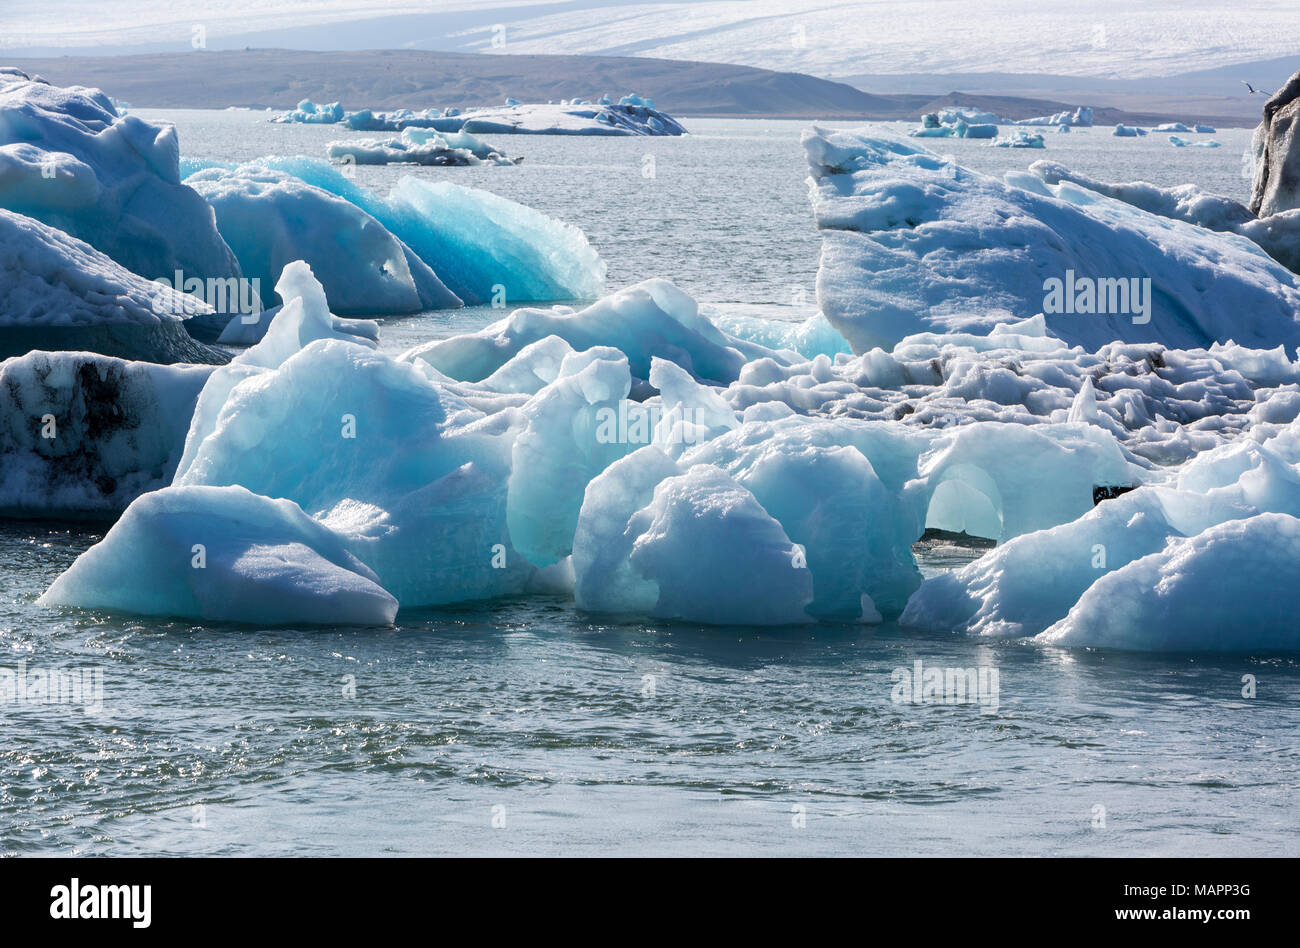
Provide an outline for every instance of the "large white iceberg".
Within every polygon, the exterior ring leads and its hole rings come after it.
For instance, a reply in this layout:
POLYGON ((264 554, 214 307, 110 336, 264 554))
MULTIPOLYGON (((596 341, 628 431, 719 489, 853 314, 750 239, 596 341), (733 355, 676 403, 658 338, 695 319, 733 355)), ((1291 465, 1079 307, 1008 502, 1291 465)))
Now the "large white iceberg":
POLYGON ((80 87, 61 88, 15 70, 0 71, 0 206, 30 216, 85 241, 129 270, 146 277, 171 279, 178 270, 188 278, 239 277, 237 261, 218 233, 211 208, 179 178, 179 146, 174 126, 119 115, 112 102, 99 90, 80 87))
POLYGON ((1151 214, 1064 181, 1054 187, 1029 174, 1012 175, 1010 184, 975 173, 916 145, 869 128, 852 132, 809 131, 803 138, 813 178, 813 202, 824 245, 817 286, 822 312, 858 352, 891 347, 905 336, 924 330, 988 332, 999 322, 1045 313, 1047 326, 1058 338, 1095 348, 1113 340, 1154 341, 1176 348, 1193 348, 1230 340, 1250 346, 1300 342, 1300 289, 1296 277, 1247 240, 1151 214))
POLYGON ((504 106, 442 111, 433 109, 417 112, 406 110, 383 112, 364 110, 346 115, 342 121, 350 128, 363 131, 400 131, 411 128, 425 128, 443 132, 466 132, 474 134, 522 134, 624 136, 674 136, 686 134, 685 128, 670 116, 639 100, 626 99, 621 102, 596 104, 575 102, 540 104, 508 103, 504 106))
POLYGON ((211 314, 213 309, 203 301, 137 275, 84 242, 32 218, 0 208, 0 359, 37 349, 90 351, 117 357, 163 363, 194 362, 217 364, 227 361, 225 354, 195 341, 185 329, 185 320, 211 314))

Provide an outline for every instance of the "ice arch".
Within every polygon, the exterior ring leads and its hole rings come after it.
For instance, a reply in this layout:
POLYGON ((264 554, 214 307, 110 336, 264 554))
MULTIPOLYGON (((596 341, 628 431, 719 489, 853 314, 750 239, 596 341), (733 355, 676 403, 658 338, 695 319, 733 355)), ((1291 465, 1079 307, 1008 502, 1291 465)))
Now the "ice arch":
POLYGON ((927 509, 925 527, 997 540, 1002 539, 1004 529, 1002 495, 992 477, 980 467, 967 463, 959 463, 946 469, 931 495, 927 509))

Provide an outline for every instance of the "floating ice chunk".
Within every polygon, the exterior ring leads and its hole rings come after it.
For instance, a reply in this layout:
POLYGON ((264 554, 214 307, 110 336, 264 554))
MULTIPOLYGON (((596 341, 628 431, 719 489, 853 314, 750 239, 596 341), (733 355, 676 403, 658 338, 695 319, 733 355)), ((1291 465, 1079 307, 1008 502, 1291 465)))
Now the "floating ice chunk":
POLYGON ((1069 614, 1035 639, 1045 645, 1082 646, 1144 651, 1229 652, 1300 648, 1300 626, 1294 621, 1300 606, 1300 585, 1295 581, 1300 555, 1300 520, 1286 514, 1269 513, 1213 527, 1194 537, 1170 543, 1167 547, 1099 578, 1080 598, 1069 614))
POLYGON ((523 134, 616 136, 683 135, 687 131, 679 122, 664 112, 656 110, 650 100, 615 104, 606 97, 594 104, 573 100, 567 103, 523 104, 513 101, 503 106, 439 112, 435 109, 418 112, 399 110, 388 112, 359 111, 345 115, 343 122, 350 129, 366 131, 400 131, 413 128, 425 128, 443 132, 464 132, 476 134, 523 134))
POLYGON ((1142 128, 1127 126, 1121 123, 1116 125, 1112 133, 1113 137, 1139 137, 1148 135, 1148 131, 1142 128))
POLYGON ((614 348, 594 348, 565 355, 558 377, 522 406, 528 425, 514 442, 507 508, 509 532, 516 549, 535 567, 549 566, 570 553, 584 493, 590 480, 636 446, 630 439, 618 436, 617 421, 620 411, 642 411, 641 406, 626 404, 632 381, 626 357, 614 348))
POLYGON ((346 625, 391 625, 398 602, 377 584, 375 575, 347 550, 337 535, 308 516, 292 501, 270 499, 235 487, 171 487, 143 495, 132 504, 101 542, 87 550, 46 591, 39 603, 150 615, 263 624, 346 625))
POLYGON ((990 144, 996 147, 1041 149, 1045 148, 1045 140, 1042 134, 1033 134, 1022 131, 1016 131, 1007 136, 995 138, 990 144))
POLYGON ((899 620, 903 627, 935 632, 962 632, 976 635, 1014 637, 1035 635, 1063 617, 1084 592, 1105 573, 1163 548, 1171 537, 1181 536, 1168 522, 1156 494, 1148 487, 1103 502, 1080 518, 1053 528, 1019 536, 962 568, 926 580, 912 596, 899 620))
POLYGON ((459 131, 465 122, 454 109, 441 110, 434 108, 417 112, 407 109, 377 112, 367 109, 346 113, 341 121, 344 126, 356 131, 402 131, 408 129, 429 129, 448 132, 459 131))
POLYGON ((1169 135, 1170 144, 1177 147, 1216 148, 1221 146, 1220 142, 1213 140, 1198 142, 1192 142, 1175 135, 1169 135))
POLYGON ((579 607, 590 611, 649 615, 659 600, 659 584, 644 577, 632 567, 629 558, 636 535, 628 535, 628 525, 633 515, 653 501, 655 488, 660 482, 683 473, 681 469, 657 447, 645 446, 611 464, 587 485, 574 533, 572 561, 575 577, 574 598, 579 607))
POLYGON ((37 349, 90 351, 128 359, 163 363, 186 362, 217 364, 227 361, 227 355, 195 341, 184 329, 184 319, 213 313, 210 306, 196 298, 136 275, 84 242, 32 218, 0 209, 0 359, 37 349))
POLYGON ((402 178, 387 199, 396 229, 466 303, 485 303, 502 298, 513 301, 532 301, 597 298, 604 290, 605 265, 579 228, 556 220, 537 211, 491 193, 446 182, 402 178))
POLYGON ((1053 125, 1068 125, 1078 127, 1091 127, 1093 123, 1093 111, 1090 107, 1077 107, 1073 112, 1065 111, 1050 115, 1018 120, 1015 124, 1032 126, 1053 125))
MULTIPOLYGON (((273 368, 257 368, 236 360, 227 378, 213 380, 203 393, 176 484, 242 485, 262 495, 291 499, 343 537, 350 550, 376 573, 384 587, 406 606, 429 605, 522 592, 533 569, 514 551, 506 525, 506 496, 511 447, 524 419, 511 409, 486 418, 441 384, 428 367, 396 361, 355 342, 328 337, 311 343, 273 368), (220 402, 214 420, 207 402, 220 402)), ((239 358, 276 363, 281 322, 290 328, 299 298, 293 298, 272 324, 268 338, 239 358)))
POLYGON ((1053 197, 1004 184, 957 166, 918 146, 868 129, 855 132, 806 132, 804 140, 814 178, 814 208, 824 239, 817 298, 825 315, 858 352, 894 346, 903 336, 927 329, 985 332, 998 322, 1045 313, 1048 329, 1068 343, 1097 347, 1113 340, 1155 340, 1172 347, 1192 348, 1233 339, 1250 346, 1300 342, 1300 289, 1294 276, 1246 240, 1153 215, 1064 181, 1049 189, 1053 197), (1150 279, 1147 312, 1108 296, 1100 314, 1096 287, 1131 286, 1132 278, 1150 279), (1093 290, 1092 303, 1058 310, 1048 288, 1080 275, 1093 290), (1244 307, 1254 315, 1248 325, 1238 318, 1244 307))
POLYGON ((747 418, 745 427, 691 450, 680 460, 683 466, 703 463, 719 467, 748 489, 799 547, 799 558, 811 573, 815 597, 807 611, 814 617, 844 621, 862 618, 862 595, 867 595, 881 613, 896 616, 921 581, 910 548, 921 532, 914 509, 901 494, 894 469, 915 469, 917 453, 905 438, 895 438, 881 426, 827 422, 822 419, 789 419, 764 425, 747 418), (887 486, 868 459, 867 452, 880 460, 895 482, 887 486))
POLYGON ((1191 128, 1184 124, 1179 122, 1165 123, 1155 126, 1152 130, 1155 132, 1169 133, 1167 132, 1192 132, 1191 128))
POLYGON ((723 384, 736 379, 747 356, 775 355, 761 346, 727 337, 700 314, 695 300, 667 280, 655 279, 620 290, 577 313, 522 309, 478 332, 429 343, 406 353, 402 358, 423 360, 452 378, 468 381, 485 379, 529 345, 554 334, 578 351, 600 346, 616 347, 628 358, 634 377, 647 380, 654 356, 673 361, 700 380, 723 384))
POLYGON ((509 300, 514 302, 594 298, 603 293, 605 266, 580 229, 488 192, 444 182, 435 183, 404 177, 386 199, 357 186, 324 159, 271 157, 258 160, 255 165, 284 172, 347 200, 380 222, 431 267, 448 288, 469 305, 509 300))
POLYGON ((148 123, 134 116, 120 116, 110 100, 99 90, 80 87, 60 88, 12 69, 0 75, 0 206, 30 216, 88 243, 130 271, 151 279, 172 278, 178 270, 190 277, 221 279, 240 276, 235 258, 218 233, 211 208, 179 179, 179 146, 173 125, 148 123))
POLYGON ((812 621, 804 608, 814 600, 812 574, 803 563, 799 552, 779 524, 765 512, 753 495, 718 468, 699 464, 683 474, 662 480, 655 488, 651 503, 633 515, 625 530, 635 537, 628 561, 639 576, 657 586, 659 593, 652 616, 713 624, 777 625, 812 621))
POLYGON ((0 362, 0 510, 24 516, 55 515, 103 516, 118 513, 141 493, 168 485, 175 470, 199 392, 213 370, 210 366, 166 366, 128 361, 80 352, 34 352, 0 362))
POLYGON ((435 131, 407 128, 399 138, 381 139, 352 139, 329 142, 326 147, 327 158, 336 163, 349 164, 385 164, 402 163, 439 166, 463 166, 484 164, 511 165, 516 163, 482 141, 464 132, 439 133, 435 131))
POLYGON ((344 112, 339 102, 330 103, 325 105, 318 105, 307 99, 303 99, 295 109, 278 114, 269 120, 274 123, 289 124, 333 124, 342 121, 344 112))
POLYGON ((460 305, 460 300, 415 253, 374 218, 350 202, 281 171, 250 163, 232 170, 210 169, 194 174, 186 180, 213 205, 222 235, 237 255, 245 278, 258 280, 262 287, 272 287, 287 263, 303 259, 319 274, 335 310, 345 313, 408 313, 460 305))

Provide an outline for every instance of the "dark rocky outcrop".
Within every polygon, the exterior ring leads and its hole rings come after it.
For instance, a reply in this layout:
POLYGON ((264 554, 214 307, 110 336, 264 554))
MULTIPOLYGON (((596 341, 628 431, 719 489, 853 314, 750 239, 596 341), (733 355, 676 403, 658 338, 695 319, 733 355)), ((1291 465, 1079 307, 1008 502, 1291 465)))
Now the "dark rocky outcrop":
POLYGON ((1300 207, 1300 140, 1297 136, 1300 116, 1300 71, 1265 103, 1263 118, 1254 135, 1252 146, 1254 165, 1250 210, 1261 218, 1300 207))

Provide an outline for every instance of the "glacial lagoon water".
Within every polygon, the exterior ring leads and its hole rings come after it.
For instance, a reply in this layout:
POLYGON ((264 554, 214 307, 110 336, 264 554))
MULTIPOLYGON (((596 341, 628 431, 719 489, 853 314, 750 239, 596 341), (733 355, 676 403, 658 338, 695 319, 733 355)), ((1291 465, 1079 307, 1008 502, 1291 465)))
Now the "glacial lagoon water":
MULTIPOLYGON (((0 701, 0 854, 498 854, 1297 855, 1295 793, 1300 777, 1300 664, 1291 656, 1151 656, 902 633, 895 625, 746 629, 616 622, 583 614, 558 597, 401 613, 395 629, 233 627, 42 609, 33 600, 105 527, 104 523, 0 522, 0 670, 92 669, 102 676, 102 708, 0 701), (928 668, 997 668, 997 705, 895 703, 896 671, 919 663, 928 668)), ((811 222, 796 122, 695 120, 691 138, 627 140, 527 137, 500 140, 527 160, 517 168, 418 169, 358 168, 357 182, 380 189, 411 172, 488 188, 582 227, 608 263, 610 287, 667 275, 715 309, 796 320, 810 314, 819 243, 811 222)), ((1109 180, 1191 181, 1242 198, 1239 164, 1249 131, 1223 130, 1221 149, 1173 149, 1162 136, 1118 140, 1097 129, 1049 137, 1047 151, 1005 151, 976 142, 944 141, 941 148, 976 168, 998 173, 1044 157, 1109 180)), ((337 129, 266 125, 262 113, 230 112, 141 113, 177 121, 184 156, 238 161, 266 154, 320 154, 337 129)), ((479 326, 501 313, 483 309, 385 321, 388 349, 479 326)), ((930 545, 919 554, 930 575, 973 558, 979 550, 930 545)))

